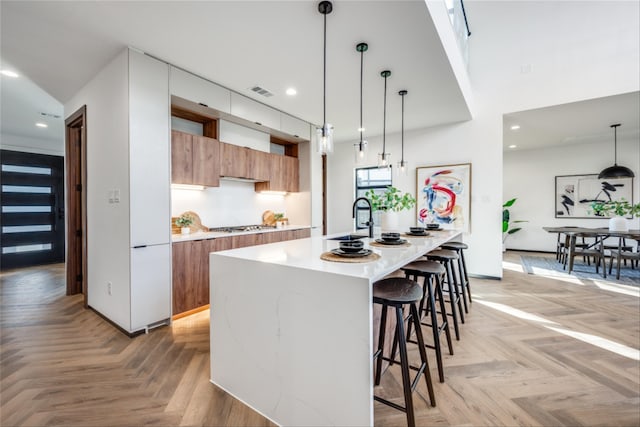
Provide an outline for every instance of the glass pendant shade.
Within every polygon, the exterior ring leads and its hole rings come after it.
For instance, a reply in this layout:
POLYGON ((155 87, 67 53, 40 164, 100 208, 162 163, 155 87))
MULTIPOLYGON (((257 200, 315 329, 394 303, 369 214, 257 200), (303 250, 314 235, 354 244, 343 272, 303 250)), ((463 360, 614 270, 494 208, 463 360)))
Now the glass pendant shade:
POLYGON ((631 178, 635 177, 634 172, 630 169, 626 167, 617 165, 617 128, 621 124, 616 124, 609 126, 614 129, 614 165, 606 168, 600 172, 597 179, 608 179, 627 178, 631 178))
POLYGON ((397 172, 398 175, 408 175, 408 162, 404 160, 404 96, 409 92, 406 90, 402 90, 397 93, 402 97, 401 122, 401 159, 398 163, 397 172))
POLYGON ((397 167, 396 172, 398 175, 404 175, 404 176, 408 175, 408 162, 404 160, 402 160, 398 163, 397 167))
POLYGON ((378 167, 381 168, 387 168, 391 166, 391 158, 390 160, 391 154, 389 153, 379 153, 378 156, 378 167))
POLYGON ((367 141, 363 141, 353 145, 355 146, 354 147, 355 157, 355 163, 359 165, 364 164, 365 161, 367 156, 367 141))
POLYGON ((325 123, 324 126, 316 129, 316 144, 317 152, 322 155, 333 152, 333 127, 331 124, 325 123))

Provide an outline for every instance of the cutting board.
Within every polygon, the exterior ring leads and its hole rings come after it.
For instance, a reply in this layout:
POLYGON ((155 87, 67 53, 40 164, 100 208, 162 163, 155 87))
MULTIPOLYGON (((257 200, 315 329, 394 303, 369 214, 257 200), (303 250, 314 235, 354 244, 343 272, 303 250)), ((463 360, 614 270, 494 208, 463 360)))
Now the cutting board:
POLYGON ((176 217, 172 217, 171 221, 172 229, 173 234, 181 234, 181 228, 176 225, 175 222, 180 216, 187 214, 194 218, 194 222, 189 226, 191 232, 204 231, 209 231, 209 227, 203 225, 199 216, 196 212, 192 211, 187 211, 176 217))
POLYGON ((274 226, 276 222, 274 212, 270 210, 268 210, 263 213, 262 218, 262 224, 265 225, 274 226))

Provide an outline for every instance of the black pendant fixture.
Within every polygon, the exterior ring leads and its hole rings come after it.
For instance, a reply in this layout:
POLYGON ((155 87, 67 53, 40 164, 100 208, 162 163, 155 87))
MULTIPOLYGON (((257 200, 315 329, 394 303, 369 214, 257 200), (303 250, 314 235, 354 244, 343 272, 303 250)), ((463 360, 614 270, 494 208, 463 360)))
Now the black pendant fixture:
POLYGON ((386 110, 387 88, 387 78, 391 75, 391 71, 387 70, 381 71, 381 75, 384 79, 384 99, 383 122, 383 142, 382 153, 379 154, 378 159, 378 168, 385 168, 390 167, 390 158, 391 154, 386 152, 386 110))
POLYGON ((408 91, 406 90, 402 90, 397 93, 402 97, 401 134, 401 160, 398 164, 397 171, 398 175, 408 175, 408 162, 404 160, 404 98, 408 91))
POLYGON ((322 127, 316 129, 317 152, 322 155, 333 152, 333 125, 326 123, 326 43, 326 20, 327 14, 331 13, 333 8, 331 1, 321 1, 318 5, 318 11, 323 15, 324 19, 323 63, 323 123, 322 127))
POLYGON ((621 124, 614 124, 610 126, 614 129, 614 165, 606 168, 600 172, 597 179, 605 179, 628 178, 632 178, 636 176, 633 171, 626 167, 617 165, 617 128, 621 124))
POLYGON ((356 164, 361 164, 365 161, 366 157, 367 145, 367 141, 363 137, 364 128, 363 125, 363 62, 364 52, 368 50, 368 44, 363 42, 356 45, 356 49, 360 54, 361 58, 360 65, 360 122, 359 131, 360 139, 358 143, 354 145, 355 149, 355 160, 356 164))

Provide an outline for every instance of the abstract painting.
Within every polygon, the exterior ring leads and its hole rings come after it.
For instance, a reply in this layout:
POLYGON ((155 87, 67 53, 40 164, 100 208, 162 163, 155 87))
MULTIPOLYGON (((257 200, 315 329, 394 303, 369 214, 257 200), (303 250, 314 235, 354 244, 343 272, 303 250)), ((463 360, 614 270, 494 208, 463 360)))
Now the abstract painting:
POLYGON ((417 182, 416 198, 417 202, 417 223, 423 225, 429 223, 435 223, 440 224, 442 228, 459 230, 470 233, 470 221, 471 169, 471 163, 450 165, 421 167, 416 168, 417 182))
POLYGON ((589 174, 585 175, 555 176, 555 183, 556 196, 555 201, 555 218, 601 218, 596 216, 591 208, 591 204, 595 201, 602 202, 619 200, 623 198, 631 203, 633 202, 633 178, 605 179, 598 179, 598 174, 589 174))

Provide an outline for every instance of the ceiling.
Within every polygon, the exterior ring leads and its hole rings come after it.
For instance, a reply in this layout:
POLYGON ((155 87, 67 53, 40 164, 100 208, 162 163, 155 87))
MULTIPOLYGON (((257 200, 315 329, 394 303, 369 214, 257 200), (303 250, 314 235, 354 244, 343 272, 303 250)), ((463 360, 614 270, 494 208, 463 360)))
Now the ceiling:
MULTIPOLYGON (((45 1, 3 1, 1 6, 1 54, 4 67, 8 63, 61 103, 66 102, 127 45, 131 46, 314 124, 322 124, 322 39, 323 17, 317 10, 317 1, 108 1, 92 2, 45 1), (256 84, 274 93, 273 97, 265 98, 248 90, 256 84), (287 87, 295 87, 298 94, 292 97, 285 94, 287 87)), ((360 55, 355 49, 356 43, 364 41, 370 44, 364 58, 364 117, 365 137, 382 134, 384 79, 379 75, 382 70, 389 69, 386 129, 388 133, 399 131, 401 119, 399 89, 409 90, 405 100, 405 130, 471 119, 470 114, 423 0, 410 1, 335 1, 333 12, 327 16, 327 121, 335 126, 336 141, 354 141, 358 138, 360 55)), ((24 125, 33 133, 33 116, 41 110, 55 110, 47 96, 38 97, 38 91, 2 77, 3 128, 24 125)))
POLYGON ((596 142, 613 143, 614 133, 610 126, 617 123, 621 124, 617 131, 618 140, 625 139, 639 139, 640 131, 640 91, 623 94, 507 114, 503 115, 503 149, 510 150, 509 145, 516 145, 515 150, 539 149, 546 146, 596 142), (514 130, 510 129, 514 125, 519 125, 520 129, 514 130))

